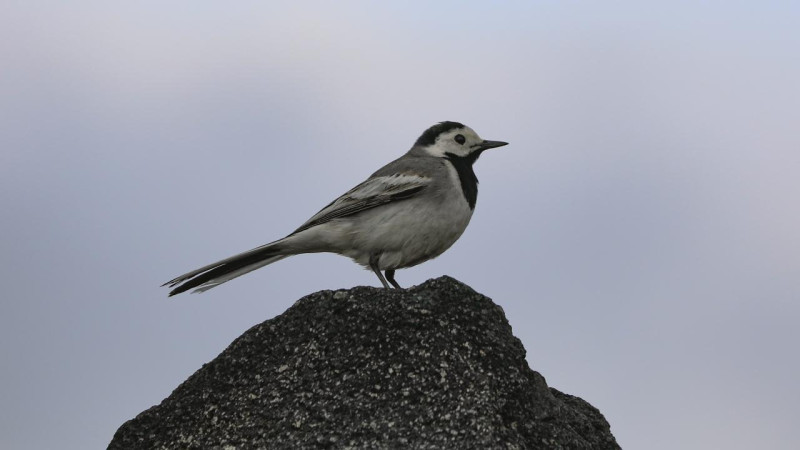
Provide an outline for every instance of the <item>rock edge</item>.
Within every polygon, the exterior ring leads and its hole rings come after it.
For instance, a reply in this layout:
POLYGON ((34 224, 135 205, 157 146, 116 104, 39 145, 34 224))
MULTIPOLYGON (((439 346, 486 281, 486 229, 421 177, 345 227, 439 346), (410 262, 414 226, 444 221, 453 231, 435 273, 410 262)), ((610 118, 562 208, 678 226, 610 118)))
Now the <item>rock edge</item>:
POLYGON ((543 376, 528 367, 522 343, 514 336, 502 308, 451 277, 442 277, 406 290, 388 290, 368 287, 318 292, 300 299, 284 313, 249 329, 211 362, 204 365, 161 402, 119 427, 108 449, 206 449, 352 448, 619 449, 603 415, 587 402, 548 387, 543 376))

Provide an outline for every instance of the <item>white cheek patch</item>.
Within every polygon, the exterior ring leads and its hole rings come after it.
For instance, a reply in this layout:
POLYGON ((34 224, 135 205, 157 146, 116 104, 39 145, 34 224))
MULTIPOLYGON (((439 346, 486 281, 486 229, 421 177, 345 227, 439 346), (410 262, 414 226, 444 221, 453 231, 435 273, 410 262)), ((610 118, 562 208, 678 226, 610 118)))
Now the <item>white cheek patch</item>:
POLYGON ((424 149, 430 156, 439 157, 444 157, 446 152, 445 146, 441 145, 437 145, 439 144, 437 143, 434 144, 429 146, 424 149))
POLYGON ((478 146, 482 139, 470 129, 465 127, 458 133, 453 132, 440 136, 435 143, 424 148, 427 154, 436 157, 446 157, 448 153, 463 157, 468 155, 473 152, 478 150, 478 146), (457 133, 466 137, 466 143, 462 144, 458 144, 454 139, 457 133))
POLYGON ((472 147, 468 144, 463 145, 455 146, 437 146, 435 145, 425 148, 426 152, 430 155, 436 157, 446 157, 448 153, 453 154, 457 156, 464 157, 468 155, 477 149, 472 147))

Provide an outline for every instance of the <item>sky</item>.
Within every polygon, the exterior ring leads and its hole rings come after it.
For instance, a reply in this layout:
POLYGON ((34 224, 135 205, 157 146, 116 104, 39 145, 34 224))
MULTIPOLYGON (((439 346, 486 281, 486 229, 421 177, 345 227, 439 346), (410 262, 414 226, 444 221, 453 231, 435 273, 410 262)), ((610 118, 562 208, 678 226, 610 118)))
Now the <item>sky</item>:
POLYGON ((202 294, 167 298, 161 283, 187 271, 286 235, 327 203, 406 151, 424 129, 443 119, 464 122, 486 139, 509 141, 510 145, 487 153, 475 164, 481 190, 472 222, 461 239, 442 257, 396 274, 406 287, 447 273, 500 303, 527 351, 528 362, 555 388, 584 399, 601 410, 623 449, 794 449, 799 447, 800 239, 800 2, 739 2, 351 2, 69 1, 9 1, 0 5, 0 397, 0 448, 104 448, 122 423, 155 404, 251 326, 281 314, 300 297, 319 290, 379 284, 374 275, 339 255, 303 255, 285 260, 202 294))

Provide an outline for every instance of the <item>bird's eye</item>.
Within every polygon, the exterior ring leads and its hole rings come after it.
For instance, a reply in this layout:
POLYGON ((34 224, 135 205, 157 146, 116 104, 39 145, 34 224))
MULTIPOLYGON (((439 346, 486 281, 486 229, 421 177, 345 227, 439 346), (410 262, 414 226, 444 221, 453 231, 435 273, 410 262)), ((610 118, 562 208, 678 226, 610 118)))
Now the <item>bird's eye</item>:
POLYGON ((465 143, 465 138, 463 135, 459 134, 454 137, 454 140, 458 143, 462 145, 465 143))

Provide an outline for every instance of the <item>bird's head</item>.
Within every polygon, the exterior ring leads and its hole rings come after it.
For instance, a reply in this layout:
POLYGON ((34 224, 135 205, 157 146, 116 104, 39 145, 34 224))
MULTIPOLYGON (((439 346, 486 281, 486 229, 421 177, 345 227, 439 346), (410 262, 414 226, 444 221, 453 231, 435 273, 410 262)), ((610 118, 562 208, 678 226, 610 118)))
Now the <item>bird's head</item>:
POLYGON ((428 128, 416 141, 415 147, 420 148, 426 153, 431 156, 446 158, 466 158, 474 162, 482 152, 488 149, 507 145, 507 142, 485 140, 479 137, 477 133, 469 127, 457 122, 445 121, 428 128))

